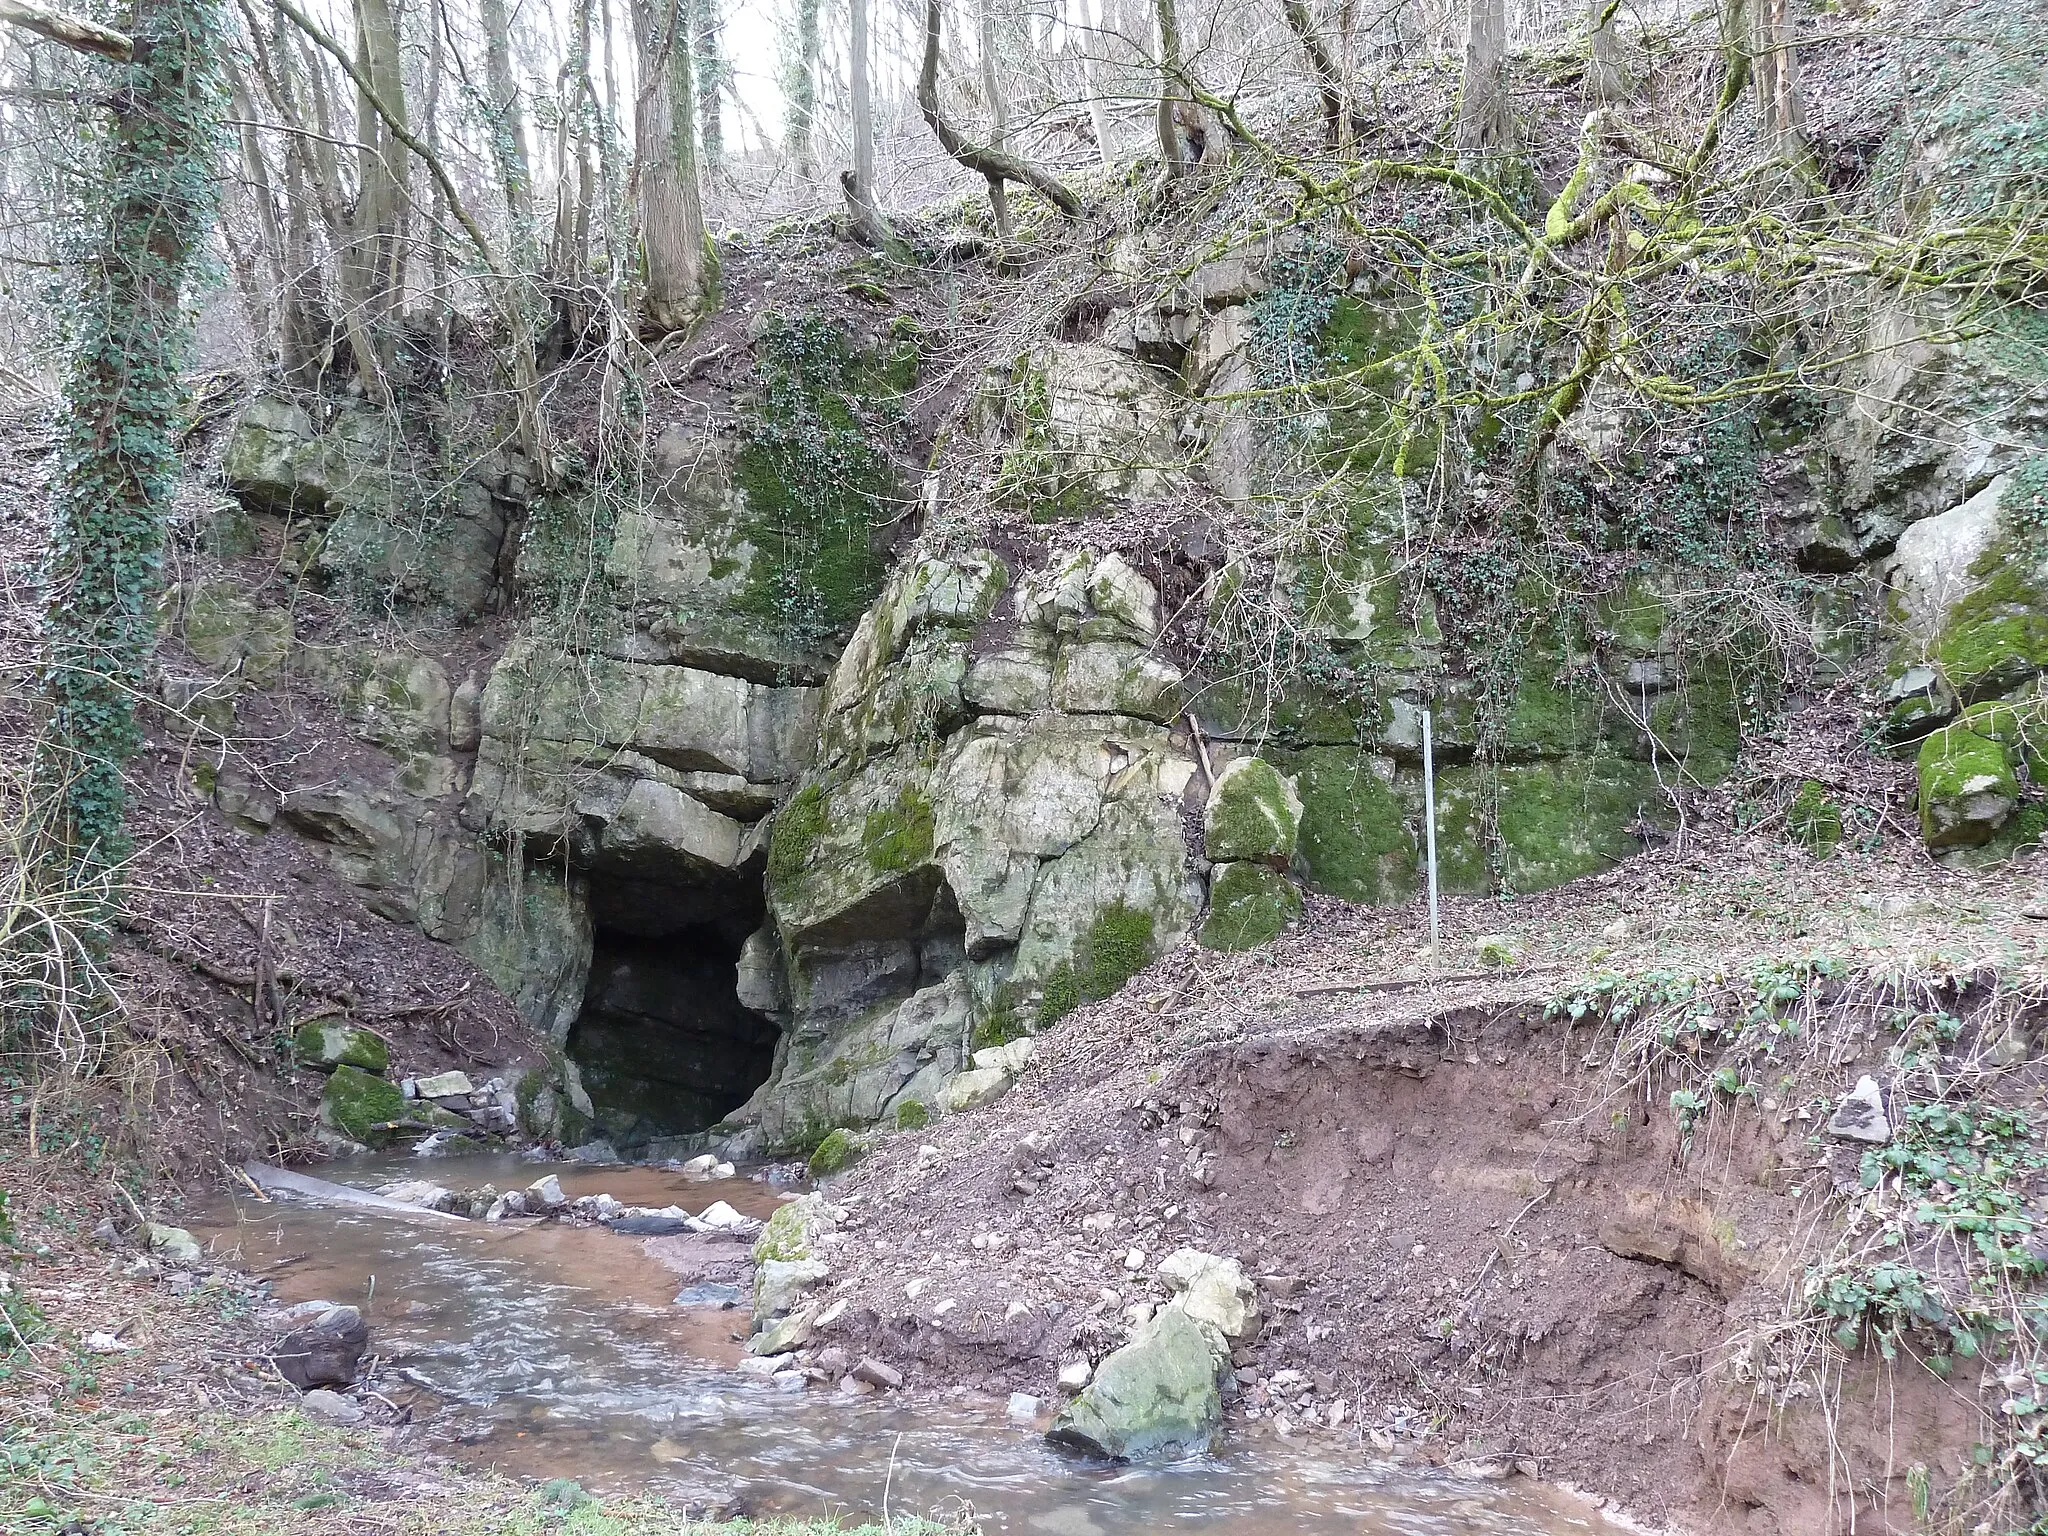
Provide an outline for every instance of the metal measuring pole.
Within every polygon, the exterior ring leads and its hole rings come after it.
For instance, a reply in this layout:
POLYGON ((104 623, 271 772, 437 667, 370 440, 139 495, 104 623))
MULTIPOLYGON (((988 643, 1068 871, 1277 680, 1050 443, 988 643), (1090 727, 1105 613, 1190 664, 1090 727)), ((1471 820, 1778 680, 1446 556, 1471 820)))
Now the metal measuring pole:
POLYGON ((1433 951, 1439 943, 1439 913, 1433 759, 1432 711, 1427 706, 1422 710, 1421 732, 1424 773, 1426 855, 1430 945, 1433 951))

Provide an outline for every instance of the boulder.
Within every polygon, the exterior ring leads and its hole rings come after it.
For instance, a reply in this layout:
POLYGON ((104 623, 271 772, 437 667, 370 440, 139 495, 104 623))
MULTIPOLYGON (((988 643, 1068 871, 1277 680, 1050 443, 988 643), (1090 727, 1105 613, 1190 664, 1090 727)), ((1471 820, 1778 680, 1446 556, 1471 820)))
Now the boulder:
POLYGON ((354 1066, 337 1065, 327 1080, 320 1111, 323 1124, 361 1143, 372 1144, 390 1140, 392 1123, 412 1118, 414 1112, 397 1086, 354 1066))
POLYGON ((315 1022, 301 1026, 293 1037, 294 1053, 300 1064, 328 1070, 344 1065, 381 1075, 389 1066, 389 1050, 383 1039, 367 1030, 343 1023, 315 1022))
POLYGON ((1199 931, 1198 940, 1206 948, 1227 951, 1247 950, 1272 942, 1299 918, 1302 908, 1302 892, 1284 875, 1263 863, 1237 862, 1216 865, 1211 874, 1210 908, 1199 931))
POLYGON ((748 1353, 761 1357, 785 1355, 809 1343, 814 1334, 817 1311, 816 1307, 804 1307, 768 1323, 748 1343, 748 1353))
POLYGON ((1296 851, 1302 814, 1302 802, 1295 783, 1262 757, 1246 757, 1233 760, 1217 774, 1205 814, 1205 852, 1213 862, 1250 861, 1285 869, 1296 851))
POLYGON ((1236 1260, 1184 1247, 1160 1262, 1158 1276, 1181 1297, 1181 1304, 1188 1316, 1198 1323, 1214 1328, 1224 1341, 1225 1350, 1246 1345, 1258 1335, 1262 1320, 1257 1288, 1236 1260))
POLYGON ((2020 790, 2007 750, 1998 740, 1980 735, 1958 722, 1934 732, 1923 741, 1918 756, 1919 805, 1924 844, 1931 850, 1978 846, 1990 841, 2019 806, 2020 790))
POLYGON ((1214 1440, 1222 1418, 1218 1361, 1208 1329, 1190 1317, 1178 1299, 1163 1309, 1129 1342, 1102 1361, 1090 1383, 1061 1412, 1046 1436, 1050 1443, 1087 1454, 1119 1460, 1176 1458, 1205 1452, 1214 1440))
POLYGON ((474 1091, 471 1081, 463 1071, 452 1070, 435 1075, 414 1080, 414 1091, 419 1098, 435 1100, 454 1097, 466 1097, 474 1091))
POLYGON ((1015 1080, 1012 1074, 1000 1068, 968 1070, 949 1079, 940 1092, 939 1106, 945 1113, 958 1113, 985 1106, 1001 1098, 1015 1080))
POLYGON ((345 1387, 354 1382, 369 1336, 369 1328, 356 1307, 311 1300, 266 1318, 267 1354, 282 1376, 302 1392, 321 1387, 345 1387))
POLYGON ((790 1260, 769 1260, 758 1265, 755 1274, 753 1311, 756 1329, 765 1329, 775 1319, 791 1311, 805 1293, 824 1283, 831 1273, 829 1265, 819 1259, 790 1260))
POLYGON ((149 1222, 144 1228, 149 1248, 169 1262, 182 1265, 196 1265, 202 1260, 203 1252, 197 1240, 186 1229, 149 1222))

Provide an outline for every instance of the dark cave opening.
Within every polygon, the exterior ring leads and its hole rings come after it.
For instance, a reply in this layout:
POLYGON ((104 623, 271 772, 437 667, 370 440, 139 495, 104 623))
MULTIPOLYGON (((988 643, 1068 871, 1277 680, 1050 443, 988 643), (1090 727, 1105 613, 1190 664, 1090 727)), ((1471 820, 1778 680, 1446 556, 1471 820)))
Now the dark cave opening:
POLYGON ((583 1006, 565 1044, 592 1105, 599 1133, 623 1153, 643 1149, 649 1141, 704 1131, 743 1104, 771 1074, 779 1031, 774 1022, 741 1004, 736 994, 737 964, 745 937, 759 921, 759 893, 722 892, 715 900, 677 900, 677 893, 634 886, 606 890, 593 881, 594 943, 583 1006))

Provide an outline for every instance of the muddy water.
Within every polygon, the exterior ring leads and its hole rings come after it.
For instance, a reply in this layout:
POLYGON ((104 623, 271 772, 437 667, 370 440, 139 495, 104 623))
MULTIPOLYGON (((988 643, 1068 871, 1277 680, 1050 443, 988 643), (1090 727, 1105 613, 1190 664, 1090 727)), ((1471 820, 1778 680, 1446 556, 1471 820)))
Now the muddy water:
MULTIPOLYGON (((1049 1450, 1034 1430, 1005 1423, 998 1404, 904 1406, 889 1397, 849 1400, 824 1390, 794 1395, 734 1374, 746 1312, 673 1304, 675 1281, 639 1241, 596 1230, 544 1225, 410 1221, 381 1214, 244 1200, 227 1202, 194 1227, 250 1270, 270 1276, 283 1299, 327 1298, 363 1306, 373 1325, 373 1348, 445 1402, 455 1421, 460 1459, 534 1477, 572 1477, 597 1490, 734 1494, 753 1512, 851 1516, 972 1510, 986 1532, 1095 1536, 1186 1526, 1241 1536, 1449 1536, 1453 1533, 1548 1536, 1613 1529, 1567 1496, 1525 1484, 1493 1485, 1370 1463, 1356 1447, 1317 1455, 1268 1445, 1236 1447, 1212 1458, 1161 1469, 1094 1467, 1049 1450)), ((325 1167, 323 1176, 368 1188, 395 1177, 428 1176, 448 1185, 518 1187, 554 1171, 571 1195, 607 1191, 627 1203, 700 1209, 716 1198, 763 1217, 776 1206, 776 1191, 748 1179, 693 1184, 660 1170, 567 1168, 485 1156, 441 1160, 381 1159, 325 1167)))

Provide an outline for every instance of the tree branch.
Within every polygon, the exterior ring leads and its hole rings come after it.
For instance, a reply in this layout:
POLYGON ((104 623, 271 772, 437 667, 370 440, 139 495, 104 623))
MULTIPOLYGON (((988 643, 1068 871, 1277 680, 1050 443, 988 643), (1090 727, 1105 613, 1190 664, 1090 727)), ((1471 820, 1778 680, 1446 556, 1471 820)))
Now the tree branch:
POLYGON ((941 0, 926 0, 926 46, 916 94, 921 112, 945 151, 962 166, 993 181, 1006 180, 1029 186, 1071 218, 1078 218, 1083 210, 1079 197, 1057 179, 1015 155, 986 146, 969 145, 939 111, 937 81, 942 25, 941 0))
POLYGON ((119 61, 128 61, 133 55, 133 42, 127 35, 87 19, 52 10, 29 0, 0 0, 0 20, 12 24, 73 49, 119 61))

